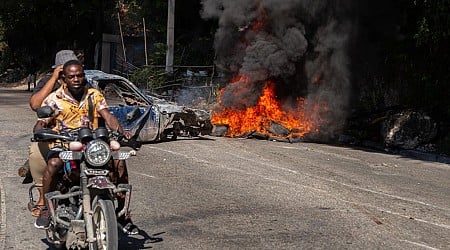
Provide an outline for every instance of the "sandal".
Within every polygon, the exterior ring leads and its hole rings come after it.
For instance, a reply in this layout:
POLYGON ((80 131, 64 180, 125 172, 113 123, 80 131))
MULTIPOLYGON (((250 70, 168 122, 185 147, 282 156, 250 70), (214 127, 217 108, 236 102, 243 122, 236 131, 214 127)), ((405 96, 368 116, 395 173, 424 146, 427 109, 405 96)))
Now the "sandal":
POLYGON ((42 210, 46 208, 45 205, 35 205, 31 210, 31 215, 34 217, 39 217, 41 213, 42 210))
POLYGON ((124 234, 131 235, 135 235, 139 233, 139 228, 135 225, 133 223, 131 220, 132 219, 125 219, 122 218, 118 219, 118 227, 122 230, 124 234))
POLYGON ((123 232, 124 233, 128 235, 135 235, 139 233, 139 230, 137 226, 133 224, 131 223, 133 222, 129 222, 124 226, 123 227, 120 223, 119 226, 119 228, 121 228, 123 232))

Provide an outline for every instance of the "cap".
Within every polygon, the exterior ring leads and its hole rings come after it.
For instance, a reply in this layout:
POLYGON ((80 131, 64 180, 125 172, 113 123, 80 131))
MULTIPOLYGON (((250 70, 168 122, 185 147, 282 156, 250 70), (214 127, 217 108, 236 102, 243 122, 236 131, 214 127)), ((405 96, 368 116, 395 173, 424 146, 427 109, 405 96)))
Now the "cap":
POLYGON ((55 63, 52 67, 52 68, 56 68, 57 66, 62 65, 71 60, 78 60, 78 59, 75 54, 74 51, 70 50, 62 50, 58 52, 57 53, 55 57, 55 63))

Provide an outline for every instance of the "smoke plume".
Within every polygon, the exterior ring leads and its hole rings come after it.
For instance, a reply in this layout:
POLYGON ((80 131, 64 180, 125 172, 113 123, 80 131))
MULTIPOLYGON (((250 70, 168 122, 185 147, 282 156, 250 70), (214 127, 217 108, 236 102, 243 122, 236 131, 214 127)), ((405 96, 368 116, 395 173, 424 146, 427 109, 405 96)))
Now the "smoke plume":
POLYGON ((347 50, 354 26, 352 15, 354 7, 351 1, 291 0, 203 0, 202 17, 206 19, 217 19, 219 24, 215 37, 216 65, 231 78, 245 74, 249 81, 238 81, 226 87, 222 95, 222 105, 227 108, 241 109, 255 105, 262 90, 262 83, 268 79, 275 80, 278 100, 287 108, 299 97, 305 98, 305 113, 320 125, 320 136, 326 137, 330 135, 343 124, 348 108, 350 89, 349 58, 347 50))

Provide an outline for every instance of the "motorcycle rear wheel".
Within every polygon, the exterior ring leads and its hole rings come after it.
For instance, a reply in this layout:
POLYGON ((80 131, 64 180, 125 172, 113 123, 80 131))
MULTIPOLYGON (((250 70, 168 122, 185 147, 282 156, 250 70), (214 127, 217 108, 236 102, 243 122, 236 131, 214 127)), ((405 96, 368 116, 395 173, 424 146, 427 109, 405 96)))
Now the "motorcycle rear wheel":
POLYGON ((94 204, 93 223, 94 230, 95 236, 97 240, 97 249, 114 250, 118 249, 118 233, 117 224, 114 206, 112 200, 106 200, 100 199, 94 204))

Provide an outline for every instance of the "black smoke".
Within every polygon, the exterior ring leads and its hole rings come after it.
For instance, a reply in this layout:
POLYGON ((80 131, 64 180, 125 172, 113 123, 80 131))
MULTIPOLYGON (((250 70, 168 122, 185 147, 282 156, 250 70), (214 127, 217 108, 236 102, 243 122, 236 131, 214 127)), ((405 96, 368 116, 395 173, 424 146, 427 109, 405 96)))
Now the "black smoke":
POLYGON ((357 43, 355 39, 360 31, 361 16, 369 13, 374 4, 365 3, 365 1, 349 0, 345 1, 329 0, 203 0, 202 17, 206 19, 217 19, 219 24, 215 37, 216 65, 232 78, 238 75, 247 75, 250 80, 230 84, 222 96, 222 106, 239 109, 255 105, 262 89, 261 85, 269 79, 276 83, 276 91, 279 101, 287 107, 295 105, 290 102, 300 97, 305 98, 305 113, 320 125, 320 136, 329 137, 344 124, 349 108, 352 81, 350 51, 356 48, 357 43))

